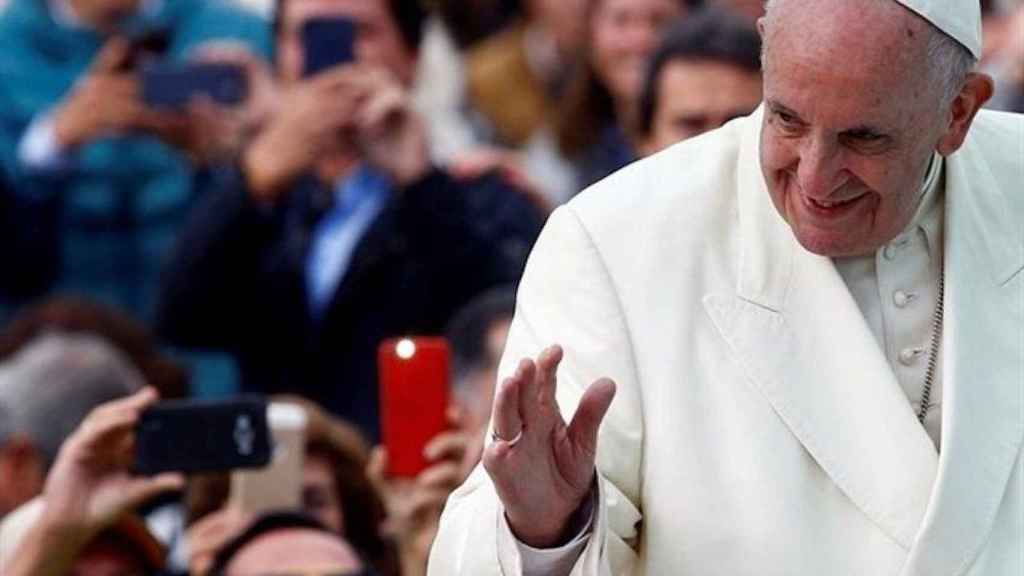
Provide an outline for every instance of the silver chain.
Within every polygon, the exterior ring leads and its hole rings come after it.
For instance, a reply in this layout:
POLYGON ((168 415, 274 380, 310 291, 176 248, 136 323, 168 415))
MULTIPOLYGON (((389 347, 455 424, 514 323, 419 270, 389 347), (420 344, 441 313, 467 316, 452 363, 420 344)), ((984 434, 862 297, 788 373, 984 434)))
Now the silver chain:
POLYGON ((933 321, 930 352, 918 416, 918 420, 923 424, 928 411, 931 406, 930 401, 938 360, 938 354, 941 343, 944 318, 944 294, 945 290, 944 267, 940 266, 939 288, 936 308, 933 317, 933 321))

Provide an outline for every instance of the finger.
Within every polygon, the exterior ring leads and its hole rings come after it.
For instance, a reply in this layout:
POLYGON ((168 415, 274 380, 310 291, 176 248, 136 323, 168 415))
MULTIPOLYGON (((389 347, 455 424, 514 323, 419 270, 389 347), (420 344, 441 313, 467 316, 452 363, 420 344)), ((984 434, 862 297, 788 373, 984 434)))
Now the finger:
POLYGON ((450 490, 439 490, 435 489, 418 491, 407 504, 407 515, 413 518, 425 513, 432 512, 436 512, 442 509, 451 492, 450 490))
POLYGON ((427 468, 416 477, 416 485, 423 489, 441 489, 454 490, 460 482, 461 478, 461 469, 458 464, 450 462, 439 464, 427 468))
POLYGON ((93 61, 92 70, 98 73, 111 73, 117 71, 121 66, 127 62, 131 52, 131 44, 124 38, 116 37, 106 42, 98 54, 93 61))
POLYGON ((455 430, 463 428, 465 424, 465 419, 466 417, 464 408, 458 404, 453 403, 446 409, 446 419, 451 429, 455 430))
POLYGON ((556 344, 543 351, 539 358, 537 363, 538 375, 538 394, 541 402, 550 406, 556 406, 557 369, 564 355, 561 347, 556 344))
POLYGON ((380 489, 385 481, 388 458, 387 449, 381 446, 376 446, 371 451, 367 465, 366 470, 367 475, 371 482, 380 489))
POLYGON ((517 373, 503 382, 496 391, 492 421, 494 433, 500 438, 511 440, 521 431, 523 426, 520 416, 519 400, 521 395, 522 378, 517 369, 517 373))
POLYGON ((519 412, 524 430, 524 435, 530 433, 531 425, 536 422, 539 415, 538 410, 538 396, 539 388, 537 368, 535 363, 531 360, 527 359, 521 362, 517 372, 521 374, 522 382, 520 387, 519 406, 519 412))
POLYGON ((254 58, 252 54, 245 44, 234 40, 217 40, 206 42, 196 48, 191 55, 189 59, 197 62, 231 64, 248 67, 254 58))
POLYGON ((88 429, 91 438, 103 438, 125 428, 133 425, 144 410, 156 402, 160 396, 153 387, 146 387, 127 397, 106 403, 94 409, 86 419, 82 426, 83 430, 88 429))
POLYGON ((129 484, 124 490, 122 511, 132 510, 147 502, 157 496, 165 493, 183 490, 185 486, 185 477, 179 473, 166 473, 147 479, 138 479, 129 484))
POLYGON ((596 381, 585 391, 574 416, 568 428, 568 436, 575 446, 588 454, 596 454, 597 440, 599 427, 609 408, 616 392, 616 385, 612 380, 605 378, 596 381))
POLYGON ((444 432, 435 437, 425 446, 423 454, 429 461, 433 462, 442 459, 460 459, 465 452, 468 442, 468 438, 463 434, 459 432, 444 432))

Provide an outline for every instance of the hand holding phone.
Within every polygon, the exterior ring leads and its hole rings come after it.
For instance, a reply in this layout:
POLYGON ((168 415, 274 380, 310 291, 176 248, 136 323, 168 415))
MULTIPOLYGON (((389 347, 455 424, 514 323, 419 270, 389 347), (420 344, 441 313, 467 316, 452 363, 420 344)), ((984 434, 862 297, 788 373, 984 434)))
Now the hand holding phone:
POLYGON ((429 442, 448 428, 447 414, 450 380, 448 343, 442 338, 419 338, 388 339, 380 345, 378 353, 382 437, 388 454, 388 475, 413 479, 430 465, 424 451, 429 442))

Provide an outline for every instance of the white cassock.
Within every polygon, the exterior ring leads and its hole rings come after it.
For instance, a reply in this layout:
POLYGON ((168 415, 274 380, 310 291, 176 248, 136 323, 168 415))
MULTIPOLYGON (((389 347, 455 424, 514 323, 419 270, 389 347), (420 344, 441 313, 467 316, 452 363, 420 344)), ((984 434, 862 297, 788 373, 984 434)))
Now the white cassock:
MULTIPOLYGON (((553 214, 527 265, 500 374, 509 375, 518 361, 558 342, 567 350, 559 371, 558 400, 568 419, 586 386, 601 376, 613 377, 620 387, 598 439, 598 497, 593 530, 572 575, 786 575, 1021 576, 1024 567, 1024 273, 1024 116, 982 111, 962 149, 944 162, 944 261, 946 310, 942 345, 941 454, 921 423, 869 319, 846 283, 857 274, 802 249, 772 205, 758 165, 761 113, 637 163, 604 181, 553 214)), ((522 560, 488 476, 480 467, 449 500, 428 568, 431 576, 519 575, 522 560)))

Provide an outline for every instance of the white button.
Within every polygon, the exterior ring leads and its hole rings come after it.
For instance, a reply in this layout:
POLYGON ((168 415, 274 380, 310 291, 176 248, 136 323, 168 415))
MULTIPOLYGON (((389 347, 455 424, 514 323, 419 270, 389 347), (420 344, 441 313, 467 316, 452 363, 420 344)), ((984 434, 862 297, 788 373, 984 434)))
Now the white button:
POLYGON ((893 301, 896 307, 900 308, 904 308, 910 304, 917 297, 916 294, 906 292, 902 290, 897 290, 893 295, 893 301))
POLYGON ((886 259, 892 261, 897 257, 899 251, 907 246, 911 240, 909 237, 900 237, 889 243, 884 249, 883 254, 886 259))
POLYGON ((899 357, 900 363, 909 367, 916 363, 917 359, 924 351, 922 348, 906 348, 900 352, 899 357))

